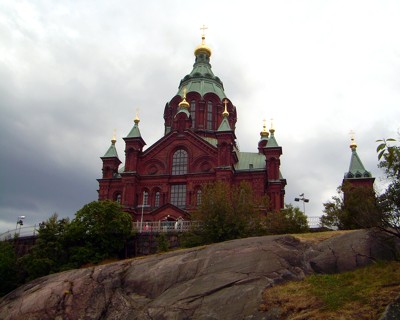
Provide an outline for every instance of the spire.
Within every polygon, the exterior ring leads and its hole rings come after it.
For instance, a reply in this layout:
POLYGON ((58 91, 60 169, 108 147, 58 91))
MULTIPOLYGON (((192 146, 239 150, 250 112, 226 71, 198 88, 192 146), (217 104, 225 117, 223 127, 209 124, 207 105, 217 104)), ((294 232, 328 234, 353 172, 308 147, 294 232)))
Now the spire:
POLYGON ((271 126, 269 131, 270 133, 270 137, 268 141, 267 148, 272 147, 279 147, 279 146, 275 138, 274 133, 275 131, 273 123, 273 119, 271 117, 271 126))
POLYGON ((352 130, 350 133, 351 137, 351 141, 350 148, 352 151, 349 169, 349 171, 345 173, 345 178, 349 179, 354 178, 370 178, 372 177, 371 173, 366 170, 361 160, 358 155, 356 149, 357 149, 357 145, 355 142, 354 133, 352 130))
POLYGON ((224 99, 223 102, 225 106, 224 110, 222 114, 223 118, 219 127, 217 131, 232 131, 232 130, 229 123, 228 119, 229 113, 227 110, 227 105, 229 101, 226 99, 224 99))
POLYGON ((137 111, 134 121, 134 125, 133 127, 127 136, 127 138, 134 138, 141 137, 141 134, 139 128, 139 124, 140 120, 138 116, 138 112, 137 111))
POLYGON ((114 158, 112 157, 118 158, 118 156, 117 151, 115 146, 116 142, 116 133, 115 128, 113 134, 111 141, 111 145, 103 157, 106 158, 114 158))

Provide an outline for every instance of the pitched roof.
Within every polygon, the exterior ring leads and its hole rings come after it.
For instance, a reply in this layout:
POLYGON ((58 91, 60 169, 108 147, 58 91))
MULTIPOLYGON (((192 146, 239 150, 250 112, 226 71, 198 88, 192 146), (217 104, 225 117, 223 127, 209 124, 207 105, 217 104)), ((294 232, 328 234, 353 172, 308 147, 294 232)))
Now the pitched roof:
POLYGON ((370 172, 366 170, 362 162, 357 153, 356 149, 357 148, 353 146, 351 149, 352 149, 351 161, 350 162, 349 171, 345 173, 345 178, 349 179, 354 178, 371 178, 372 176, 370 172))
POLYGON ((266 146, 267 148, 278 147, 279 147, 279 144, 278 144, 274 135, 274 132, 272 131, 270 131, 271 134, 268 140, 268 142, 266 146))
POLYGON ((265 157, 263 154, 247 152, 237 152, 238 158, 239 161, 235 164, 235 169, 238 170, 261 170, 265 169, 265 157))
POLYGON ((115 142, 112 142, 111 146, 109 148, 103 157, 106 158, 110 158, 114 157, 118 158, 117 150, 116 150, 115 146, 115 142))
POLYGON ((223 119, 218 129, 216 130, 219 131, 232 131, 232 129, 231 128, 228 120, 227 117, 223 117, 223 119))
POLYGON ((138 124, 136 121, 133 127, 127 136, 127 138, 136 138, 141 137, 141 135, 138 124))

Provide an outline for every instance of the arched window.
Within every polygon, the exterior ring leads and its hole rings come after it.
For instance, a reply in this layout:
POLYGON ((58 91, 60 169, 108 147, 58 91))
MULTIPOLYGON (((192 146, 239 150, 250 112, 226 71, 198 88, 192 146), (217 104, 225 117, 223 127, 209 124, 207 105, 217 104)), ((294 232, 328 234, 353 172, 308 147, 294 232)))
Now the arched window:
POLYGON ((179 149, 174 153, 172 161, 172 175, 182 175, 187 173, 188 157, 187 153, 184 149, 179 149))
POLYGON ((160 193, 158 190, 155 194, 155 206, 156 208, 160 206, 160 193))
POLYGON ((207 129, 213 130, 213 115, 212 110, 213 112, 212 102, 210 101, 208 101, 207 106, 207 129))
POLYGON ((190 112, 192 120, 192 124, 193 128, 195 126, 195 122, 196 108, 196 101, 194 100, 192 100, 190 104, 190 112))
POLYGON ((143 191, 143 205, 146 205, 144 206, 148 205, 148 195, 149 195, 147 191, 143 191))
POLYGON ((199 206, 201 205, 202 199, 202 192, 199 188, 199 190, 197 190, 196 195, 196 205, 199 206))
POLYGON ((121 195, 119 192, 116 196, 116 202, 120 204, 121 202, 121 195))

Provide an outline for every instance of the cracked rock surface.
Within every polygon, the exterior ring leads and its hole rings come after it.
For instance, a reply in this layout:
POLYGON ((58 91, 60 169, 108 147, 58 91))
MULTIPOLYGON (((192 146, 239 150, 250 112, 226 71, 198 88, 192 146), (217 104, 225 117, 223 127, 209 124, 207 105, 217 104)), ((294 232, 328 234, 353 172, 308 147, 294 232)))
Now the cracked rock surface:
POLYGON ((352 270, 378 259, 394 259, 394 252, 373 234, 363 230, 359 230, 325 240, 317 244, 302 242, 291 236, 266 236, 235 240, 208 246, 177 251, 77 270, 67 271, 37 279, 15 290, 0 300, 0 319, 8 320, 83 319, 145 319, 266 319, 264 314, 258 310, 264 289, 275 284, 285 281, 303 279, 305 275, 316 272, 321 273, 331 273, 352 270))

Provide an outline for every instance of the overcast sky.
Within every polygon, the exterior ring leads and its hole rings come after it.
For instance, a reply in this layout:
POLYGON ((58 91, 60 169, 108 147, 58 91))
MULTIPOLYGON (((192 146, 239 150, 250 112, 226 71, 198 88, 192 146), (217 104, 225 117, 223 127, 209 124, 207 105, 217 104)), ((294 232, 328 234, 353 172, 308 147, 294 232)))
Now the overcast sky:
POLYGON ((165 104, 176 94, 180 80, 191 71, 194 60, 193 50, 201 41, 200 25, 207 24, 206 42, 212 49, 211 63, 215 74, 224 82, 225 93, 237 108, 238 118, 236 134, 241 151, 256 152, 264 118, 274 118, 275 136, 282 148, 281 170, 287 181, 285 202, 300 205, 292 200, 302 192, 311 200, 306 206, 306 215, 321 216, 324 204, 335 195, 350 162, 350 130, 354 130, 359 154, 365 166, 376 178, 376 188, 382 190, 382 171, 377 168, 376 139, 396 137, 400 122, 400 1, 298 1, 211 1, 150 0, 146 1, 35 1, 1 0, 0 7, 0 233, 14 228, 18 215, 26 215, 25 225, 32 225, 46 219, 55 211, 62 217, 72 217, 85 204, 97 199, 98 179, 101 175, 101 157, 108 149, 114 128, 117 133, 117 147, 120 158, 124 162, 123 137, 129 133, 138 108, 142 136, 149 147, 163 135, 163 112, 165 104))

